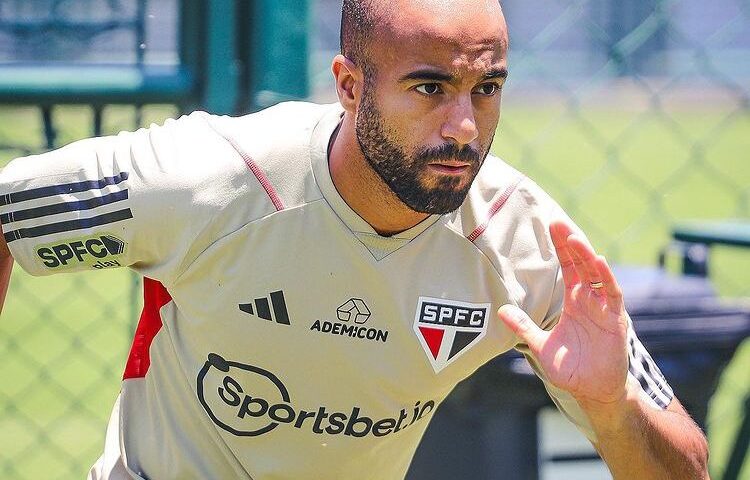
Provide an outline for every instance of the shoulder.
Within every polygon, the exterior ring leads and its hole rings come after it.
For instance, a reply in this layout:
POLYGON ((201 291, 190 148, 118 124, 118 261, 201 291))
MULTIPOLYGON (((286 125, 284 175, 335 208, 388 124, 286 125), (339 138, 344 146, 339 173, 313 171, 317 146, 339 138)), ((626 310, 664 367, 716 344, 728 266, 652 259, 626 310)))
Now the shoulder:
POLYGON ((165 173, 161 187, 170 186, 191 196, 193 206, 204 205, 208 212, 221 210, 232 204, 240 206, 244 213, 243 218, 252 220, 269 214, 279 209, 278 201, 291 206, 290 198, 303 197, 310 168, 309 153, 310 138, 315 127, 332 106, 300 102, 287 102, 250 114, 237 117, 212 115, 205 112, 196 112, 175 120, 169 120, 162 126, 153 126, 148 129, 148 141, 140 143, 140 148, 156 150, 158 159, 156 169, 165 173))
POLYGON ((540 187, 531 179, 497 157, 489 155, 486 159, 469 192, 465 201, 460 209, 456 224, 460 227, 465 236, 476 243, 491 242, 493 239, 515 237, 519 235, 531 235, 543 244, 547 244, 548 236, 540 233, 536 227, 540 223, 548 225, 551 221, 565 215, 559 205, 540 187))
POLYGON ((308 153, 311 134, 320 119, 331 110, 332 106, 298 102, 287 102, 250 114, 238 117, 214 115, 200 111, 134 132, 122 132, 110 148, 129 149, 133 158, 148 158, 149 162, 141 162, 140 170, 149 172, 151 177, 159 179, 160 188, 173 188, 184 191, 189 189, 195 198, 221 203, 241 193, 257 197, 258 202, 267 203, 266 182, 278 190, 288 189, 297 193, 309 167, 308 153))
POLYGON ((455 226, 493 264, 517 303, 540 323, 550 305, 557 278, 559 265, 549 233, 549 226, 552 221, 568 219, 563 210, 547 193, 532 180, 496 157, 488 156, 457 216, 455 226))
MULTIPOLYGON (((275 151, 300 144, 307 144, 312 131, 322 116, 329 112, 332 106, 300 102, 285 102, 258 112, 236 117, 213 115, 200 110, 176 119, 169 119, 162 125, 152 125, 144 132, 151 137, 152 146, 163 149, 167 153, 175 153, 183 164, 192 159, 197 163, 216 164, 222 152, 246 153, 251 154, 260 159, 270 150, 275 151)), ((120 135, 144 135, 143 129, 137 132, 120 135)))
POLYGON ((214 177, 236 169, 238 164, 232 157, 223 140, 212 130, 208 121, 211 116, 203 112, 196 112, 176 119, 167 119, 163 124, 155 124, 133 131, 124 131, 114 135, 79 140, 52 151, 13 160, 2 172, 2 182, 6 184, 17 183, 27 188, 65 185, 69 183, 85 184, 93 182, 106 184, 109 178, 122 180, 130 188, 145 192, 189 189, 201 179, 214 177))
POLYGON ((211 122, 213 127, 242 158, 246 166, 260 181, 273 189, 285 206, 299 205, 313 199, 319 195, 311 176, 311 152, 314 133, 323 119, 341 110, 337 104, 323 105, 301 102, 286 102, 255 113, 236 118, 228 117, 212 117, 211 122))
POLYGON ((258 156, 287 147, 304 146, 308 144, 311 135, 318 122, 336 105, 322 105, 304 102, 285 102, 254 113, 239 117, 219 116, 211 116, 207 117, 211 126, 218 134, 234 143, 239 147, 258 156))

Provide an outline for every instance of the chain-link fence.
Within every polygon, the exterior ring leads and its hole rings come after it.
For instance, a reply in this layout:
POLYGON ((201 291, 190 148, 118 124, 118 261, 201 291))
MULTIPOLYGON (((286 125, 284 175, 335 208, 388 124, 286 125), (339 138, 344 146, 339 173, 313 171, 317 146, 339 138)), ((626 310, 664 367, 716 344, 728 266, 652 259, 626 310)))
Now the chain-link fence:
MULTIPOLYGON (((31 279, 16 267, 0 325, 0 477, 11 479, 56 479, 85 478, 86 471, 101 452, 105 422, 117 393, 125 358, 140 307, 139 279, 125 271, 31 279)), ((17 84, 42 85, 53 76, 63 94, 70 86, 114 83, 114 77, 92 78, 100 73, 86 68, 102 65, 113 67, 175 62, 176 43, 176 1, 153 2, 125 0, 1 0, 0 7, 0 90, 3 97, 13 102, 17 84)), ((0 167, 12 158, 39 152, 89 136, 132 129, 177 114, 176 107, 106 106, 102 104, 60 105, 44 101, 35 106, 0 105, 0 167)), ((76 98, 61 98, 60 103, 74 103, 76 98)))
MULTIPOLYGON (((503 118, 492 150, 536 180, 558 200, 590 236, 595 245, 617 263, 655 265, 659 250, 669 243, 671 226, 681 219, 750 219, 750 2, 746 0, 665 0, 619 1, 507 0, 503 2, 511 34, 510 79, 504 92, 503 118)), ((126 272, 102 272, 31 279, 16 268, 0 328, 0 477, 17 479, 81 478, 100 452, 107 415, 115 397, 140 300, 137 280, 126 272)), ((172 63, 177 60, 177 1, 113 0, 0 0, 0 63, 13 66, 66 63, 105 64, 172 63)), ((10 159, 98 133, 112 133, 176 115, 176 106, 57 106, 46 104, 29 107, 0 105, 0 166, 10 159)), ((747 341, 725 373, 709 414, 713 476, 720 478, 731 461, 740 425, 748 412, 750 349, 747 341)), ((339 0, 316 0, 312 4, 315 22, 311 32, 310 75, 315 100, 335 100, 328 65, 338 46, 339 0)), ((750 296, 750 253, 722 247, 711 253, 710 275, 722 294, 728 297, 750 296)), ((739 478, 750 478, 747 459, 739 478)))

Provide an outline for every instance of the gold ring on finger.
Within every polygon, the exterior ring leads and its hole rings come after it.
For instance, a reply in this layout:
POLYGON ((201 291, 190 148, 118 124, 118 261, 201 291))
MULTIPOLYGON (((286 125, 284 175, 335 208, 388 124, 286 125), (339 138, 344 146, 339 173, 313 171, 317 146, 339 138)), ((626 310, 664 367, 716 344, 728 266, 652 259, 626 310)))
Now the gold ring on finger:
POLYGON ((599 289, 604 287, 604 282, 600 281, 596 282, 590 282, 590 287, 593 289, 599 289))

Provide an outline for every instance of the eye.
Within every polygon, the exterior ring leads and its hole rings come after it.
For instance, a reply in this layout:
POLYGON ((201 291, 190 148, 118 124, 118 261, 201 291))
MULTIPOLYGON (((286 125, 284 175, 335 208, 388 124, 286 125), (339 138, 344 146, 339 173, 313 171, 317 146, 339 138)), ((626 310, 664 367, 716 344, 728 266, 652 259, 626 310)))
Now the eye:
POLYGON ((415 87, 415 90, 421 94, 430 96, 442 93, 442 90, 439 84, 435 83, 425 83, 427 84, 422 84, 415 87))
POLYGON ((486 83, 482 84, 475 88, 474 92, 481 95, 488 96, 492 96, 496 94, 500 89, 500 85, 496 83, 492 82, 490 83, 486 83))

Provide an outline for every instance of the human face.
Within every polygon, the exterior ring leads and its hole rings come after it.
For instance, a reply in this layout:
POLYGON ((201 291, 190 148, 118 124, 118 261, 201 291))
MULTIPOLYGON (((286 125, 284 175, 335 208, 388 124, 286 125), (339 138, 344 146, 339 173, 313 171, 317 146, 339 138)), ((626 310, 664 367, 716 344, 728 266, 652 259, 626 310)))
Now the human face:
POLYGON ((443 214, 457 209, 463 202, 490 148, 499 117, 501 88, 507 74, 505 63, 507 39, 499 6, 488 11, 473 9, 470 19, 471 29, 461 23, 461 15, 446 11, 447 17, 417 8, 413 11, 403 10, 399 18, 391 19, 380 30, 378 39, 371 47, 370 59, 374 71, 365 82, 356 118, 357 140, 367 162, 396 196, 413 211, 430 214, 443 214))

